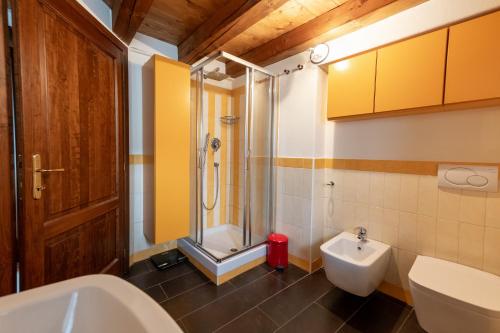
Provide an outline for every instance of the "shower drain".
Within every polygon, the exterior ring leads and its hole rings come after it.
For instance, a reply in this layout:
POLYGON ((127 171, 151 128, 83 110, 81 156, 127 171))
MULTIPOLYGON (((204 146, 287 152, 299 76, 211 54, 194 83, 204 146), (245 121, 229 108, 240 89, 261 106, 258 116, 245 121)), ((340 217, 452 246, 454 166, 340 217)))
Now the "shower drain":
POLYGON ((236 252, 239 250, 236 248, 231 248, 230 251, 232 252, 236 252))

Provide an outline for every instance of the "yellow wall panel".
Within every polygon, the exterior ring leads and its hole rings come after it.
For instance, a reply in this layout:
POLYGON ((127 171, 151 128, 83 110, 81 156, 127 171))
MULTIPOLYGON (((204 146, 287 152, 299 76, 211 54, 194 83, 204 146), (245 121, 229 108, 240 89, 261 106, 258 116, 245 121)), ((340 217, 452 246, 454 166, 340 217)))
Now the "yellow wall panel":
POLYGON ((189 236, 190 202, 190 69, 188 65, 159 56, 155 54, 145 66, 144 72, 152 71, 152 75, 145 75, 142 80, 149 80, 152 76, 153 82, 144 82, 144 87, 152 88, 154 94, 148 94, 149 98, 153 97, 154 131, 154 221, 144 221, 146 237, 156 244, 189 236))
POLYGON ((453 103, 467 101, 496 98, 500 97, 500 12, 496 12, 491 14, 459 24, 450 27, 446 81, 445 103, 453 103))
POLYGON ((327 114, 328 118, 373 113, 373 106, 375 83, 376 55, 376 51, 372 51, 329 65, 328 74, 328 109, 327 114))
POLYGON ((422 107, 442 104, 446 55, 447 28, 426 34, 378 49, 375 97, 375 112, 389 111, 422 107))

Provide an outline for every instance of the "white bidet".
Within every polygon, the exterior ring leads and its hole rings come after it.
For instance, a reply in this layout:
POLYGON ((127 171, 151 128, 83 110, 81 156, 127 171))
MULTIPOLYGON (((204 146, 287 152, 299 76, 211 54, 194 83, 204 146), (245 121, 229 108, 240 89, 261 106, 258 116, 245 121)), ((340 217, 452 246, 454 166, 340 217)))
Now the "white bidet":
POLYGON ((376 241, 367 239, 363 240, 359 240, 357 236, 351 233, 343 232, 325 243, 321 247, 324 267, 328 280, 338 287, 351 293, 360 296, 367 296, 373 292, 380 284, 384 277, 388 267, 390 256, 390 246, 386 244, 376 241))

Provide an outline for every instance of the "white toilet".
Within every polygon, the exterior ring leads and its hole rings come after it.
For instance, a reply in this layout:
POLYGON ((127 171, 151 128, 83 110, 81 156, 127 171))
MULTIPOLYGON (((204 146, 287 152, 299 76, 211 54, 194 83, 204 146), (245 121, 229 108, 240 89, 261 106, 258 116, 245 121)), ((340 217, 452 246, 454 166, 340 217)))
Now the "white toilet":
POLYGON ((418 321, 422 328, 431 333, 500 333, 500 277, 466 266, 431 257, 418 256, 409 273, 410 288, 418 321))
POLYGON ((328 280, 336 286, 353 294, 360 296, 367 296, 373 292, 383 280, 388 267, 390 256, 390 246, 386 244, 376 241, 367 239, 360 241, 356 235, 348 232, 343 232, 320 246, 321 249, 325 272, 328 280))

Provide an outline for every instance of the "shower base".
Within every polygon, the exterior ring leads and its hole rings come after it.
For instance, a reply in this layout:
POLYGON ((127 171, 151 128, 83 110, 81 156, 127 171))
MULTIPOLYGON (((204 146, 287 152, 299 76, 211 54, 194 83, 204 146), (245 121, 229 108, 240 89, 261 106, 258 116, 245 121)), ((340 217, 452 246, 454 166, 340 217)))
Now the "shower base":
MULTIPOLYGON (((246 249, 220 262, 215 261, 201 250, 188 238, 185 238, 177 241, 177 246, 180 251, 187 256, 194 265, 216 284, 221 284, 238 275, 266 261, 266 243, 246 249)), ((235 253, 230 250, 235 248, 239 251, 242 247, 242 230, 236 226, 230 225, 224 225, 204 230, 204 237, 203 248, 219 259, 235 253)))

